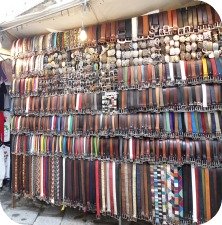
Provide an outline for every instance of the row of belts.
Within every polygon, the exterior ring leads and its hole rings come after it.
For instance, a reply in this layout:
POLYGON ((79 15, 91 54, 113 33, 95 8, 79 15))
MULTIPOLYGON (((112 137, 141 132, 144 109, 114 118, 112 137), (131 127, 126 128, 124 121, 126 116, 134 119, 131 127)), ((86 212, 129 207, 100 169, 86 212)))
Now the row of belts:
MULTIPOLYGON (((150 86, 154 87, 157 86, 166 86, 176 84, 181 85, 179 84, 192 83, 197 84, 203 82, 216 82, 220 81, 222 74, 222 58, 203 58, 202 60, 190 61, 181 61, 177 63, 165 63, 167 64, 160 63, 156 65, 151 64, 118 68, 117 72, 117 76, 116 85, 114 80, 112 85, 120 89, 135 88, 137 87, 146 88, 150 86), (118 86, 117 84, 118 79, 118 86)), ((14 79, 12 84, 11 93, 13 95, 21 94, 20 95, 36 94, 40 93, 39 88, 39 77, 32 78, 14 79)), ((100 82, 106 84, 109 78, 102 77, 100 82)), ((45 85, 48 86, 48 83, 45 85)))
POLYGON ((196 84, 201 81, 212 80, 220 79, 222 75, 222 65, 221 58, 217 58, 207 59, 203 58, 202 60, 192 61, 181 61, 177 63, 165 63, 167 64, 160 63, 156 65, 151 64, 118 68, 118 86, 121 88, 128 88, 143 87, 141 88, 152 86, 165 86, 175 84, 193 83, 196 84))
POLYGON ((33 78, 28 78, 17 80, 19 79, 13 79, 11 90, 11 95, 20 93, 19 94, 21 95, 33 93, 38 93, 38 89, 39 87, 38 82, 39 84, 39 78, 37 77, 33 78))
POLYGON ((33 56, 32 57, 23 59, 19 58, 15 60, 14 59, 12 63, 13 69, 13 73, 17 76, 19 76, 23 74, 28 74, 30 72, 34 73, 38 73, 44 69, 44 54, 41 55, 33 56))
POLYGON ((121 112, 127 112, 127 111, 131 112, 149 110, 153 111, 170 108, 168 109, 178 110, 182 109, 186 110, 202 108, 207 108, 208 106, 213 107, 213 105, 220 105, 220 99, 221 85, 213 85, 201 84, 203 85, 190 86, 186 86, 165 88, 159 87, 153 88, 149 88, 145 90, 125 90, 119 91, 119 95, 118 99, 119 101, 118 107, 121 112))
POLYGON ((31 158, 27 156, 23 155, 13 155, 12 157, 13 163, 14 161, 12 168, 13 173, 17 174, 16 175, 12 181, 13 192, 16 193, 21 192, 21 191, 28 194, 28 193, 32 191, 32 187, 30 183, 30 182, 32 179, 32 174, 28 172, 30 172, 31 158))
POLYGON ((56 112, 65 113, 85 111, 102 111, 102 97, 103 99, 102 93, 80 93, 76 94, 71 94, 47 96, 40 96, 42 97, 34 96, 30 96, 22 98, 14 98, 15 110, 19 109, 20 110, 25 110, 26 113, 33 112, 56 112))
MULTIPOLYGON (((101 52, 99 48, 92 48, 90 52, 88 53, 86 48, 84 53, 83 50, 77 52, 67 51, 58 54, 57 52, 50 55, 46 54, 42 54, 23 59, 19 58, 12 61, 13 73, 16 77, 30 77, 38 75, 42 77, 47 76, 52 77, 58 75, 62 76, 66 75, 69 77, 75 76, 77 78, 80 76, 83 80, 78 80, 82 84, 85 78, 89 78, 87 83, 90 84, 90 80, 96 82, 96 80, 91 78, 96 78, 96 73, 99 73, 102 77, 104 70, 109 68, 104 67, 103 64, 109 64, 113 70, 116 67, 120 68, 125 67, 142 65, 146 66, 152 64, 159 65, 159 68, 155 68, 157 74, 161 74, 165 71, 165 68, 161 68, 161 64, 170 63, 166 70, 172 67, 172 63, 181 64, 181 70, 179 66, 177 66, 175 73, 182 73, 184 80, 186 69, 189 76, 192 71, 193 77, 203 77, 203 75, 198 74, 208 69, 210 76, 216 77, 215 72, 221 73, 221 62, 220 58, 221 52, 221 41, 219 41, 219 34, 212 34, 211 31, 207 31, 200 35, 192 34, 188 37, 176 35, 172 37, 167 36, 161 39, 157 38, 153 40, 137 42, 129 44, 117 44, 104 52, 101 52), (87 64, 80 63, 80 59, 85 61, 86 59, 87 64)), ((116 82, 115 75, 112 80, 116 82)), ((138 69, 138 74, 143 73, 138 69)), ((102 80, 99 76, 99 81, 102 82, 102 80)), ((204 73, 205 78, 208 77, 204 73)), ((145 67, 145 69, 151 69, 145 67)))
MULTIPOLYGON (((12 74, 16 77, 31 77, 37 75, 43 77, 48 75, 51 79, 53 75, 58 75, 62 76, 62 75, 66 74, 70 76, 74 76, 78 78, 79 74, 83 79, 84 76, 83 72, 86 72, 88 76, 85 76, 89 78, 90 72, 98 72, 103 67, 99 65, 100 60, 99 59, 100 55, 97 48, 90 48, 90 52, 87 52, 87 49, 81 49, 74 51, 75 50, 57 52, 57 51, 50 54, 37 54, 30 57, 21 58, 13 59, 12 64, 12 74), (80 60, 87 60, 87 64, 82 64, 80 60), (81 72, 79 73, 76 72, 81 72)), ((110 59, 106 56, 106 60, 110 59)), ((90 76, 93 77, 94 73, 90 76)))
POLYGON ((65 187, 63 187, 65 190, 64 201, 68 204, 73 205, 73 203, 83 208, 84 211, 89 210, 95 210, 98 218, 103 214, 107 214, 117 218, 118 209, 119 209, 117 201, 117 187, 118 181, 115 179, 119 176, 116 174, 118 171, 118 164, 115 162, 109 162, 81 160, 73 160, 67 158, 64 162, 67 167, 65 168, 70 168, 71 174, 65 178, 65 187), (74 170, 71 169, 74 168, 74 170))
POLYGON ((58 96, 44 96, 40 97, 36 96, 35 97, 31 96, 20 98, 13 98, 12 105, 16 113, 50 114, 53 113, 89 113, 98 111, 102 111, 106 112, 119 110, 120 112, 124 112, 131 111, 129 112, 144 111, 151 111, 171 109, 176 110, 197 110, 212 109, 210 108, 216 109, 221 107, 221 84, 201 84, 203 85, 187 86, 173 87, 161 88, 163 87, 150 88, 142 90, 120 90, 118 97, 114 92, 110 96, 106 96, 106 93, 87 93, 69 94, 58 96))
MULTIPOLYGON (((210 5, 201 5, 190 7, 188 9, 184 8, 175 10, 171 10, 155 14, 136 17, 130 19, 108 22, 97 25, 90 26, 86 28, 87 36, 87 40, 86 44, 89 46, 94 46, 98 43, 102 44, 106 42, 115 42, 117 38, 122 41, 141 38, 154 37, 156 34, 161 35, 166 35, 173 31, 180 34, 184 34, 193 30, 197 31, 220 22, 220 19, 216 11, 210 5)), ((37 51, 38 52, 54 50, 68 49, 79 46, 78 36, 79 32, 79 29, 37 36, 30 38, 19 39, 13 42, 11 53, 12 56, 19 56, 28 55, 28 53, 37 51)))
POLYGON ((178 33, 183 34, 181 28, 185 28, 189 30, 198 30, 198 28, 202 28, 203 25, 207 26, 220 21, 220 20, 216 12, 212 8, 211 6, 207 5, 198 5, 200 6, 195 6, 187 8, 183 8, 175 10, 171 10, 150 15, 146 16, 142 16, 138 17, 138 37, 142 38, 143 37, 153 36, 155 34, 163 35, 165 34, 169 34, 171 30, 176 31, 179 27, 178 33), (213 14, 216 16, 213 18, 213 14))
POLYGON ((103 114, 99 115, 88 115, 46 116, 39 117, 35 116, 13 116, 11 120, 11 129, 12 133, 27 133, 31 132, 36 134, 40 133, 58 135, 79 135, 83 136, 92 135, 105 136, 103 135, 134 136, 142 136, 159 137, 161 138, 171 136, 171 137, 178 136, 192 137, 199 138, 203 136, 208 137, 217 137, 221 135, 222 125, 222 116, 220 111, 215 111, 213 112, 162 112, 158 114, 147 113, 129 114, 117 114, 107 115, 103 114))
POLYGON ((97 217, 108 214, 114 217, 120 215, 124 218, 135 221, 139 219, 155 222, 157 224, 164 224, 182 221, 191 221, 199 223, 208 221, 215 215, 220 206, 222 196, 219 192, 221 183, 221 168, 212 169, 189 165, 178 166, 165 164, 161 165, 150 165, 146 163, 141 164, 133 163, 124 163, 118 164, 117 162, 105 161, 76 160, 54 156, 31 156, 13 155, 13 172, 15 172, 15 176, 12 182, 13 192, 17 194, 22 193, 36 197, 55 204, 60 204, 80 207, 84 210, 96 210, 97 217), (47 180, 51 174, 53 179, 47 180), (121 187, 119 190, 119 181, 121 181, 121 187), (121 199, 117 198, 121 193, 121 199), (34 172, 37 176, 32 176, 34 172))
POLYGON ((72 49, 81 46, 81 45, 78 39, 79 35, 79 29, 74 29, 68 31, 55 33, 51 33, 44 35, 37 36, 29 38, 19 39, 13 42, 11 50, 11 56, 18 57, 26 57, 26 56, 30 57, 36 52, 40 53, 45 52, 49 52, 58 50, 59 51, 63 49, 72 49))
MULTIPOLYGON (((217 72, 220 73, 221 67, 219 57, 221 53, 220 48, 222 43, 219 40, 218 34, 212 34, 210 30, 200 35, 192 34, 188 37, 176 35, 172 37, 167 36, 161 39, 157 38, 153 40, 146 41, 130 44, 117 44, 104 52, 101 52, 99 48, 92 48, 88 53, 86 48, 84 53, 81 51, 74 52, 68 51, 59 54, 55 53, 49 56, 47 54, 43 54, 29 58, 21 59, 19 58, 13 61, 14 74, 18 77, 21 77, 37 75, 46 75, 52 77, 51 75, 62 75, 66 74, 70 77, 74 74, 77 78, 79 75, 84 79, 83 70, 85 73, 98 72, 101 76, 100 69, 104 70, 105 69, 99 62, 102 64, 108 64, 112 67, 122 67, 152 64, 158 64, 158 62, 181 62, 181 72, 184 73, 184 68, 195 77, 200 73, 204 70, 204 74, 208 70, 211 76, 217 72), (80 59, 89 62, 85 65, 80 63, 80 59), (198 67, 196 70, 194 66, 198 67)), ((90 81, 96 81, 89 78, 96 75, 92 73, 91 76, 87 76, 90 81)), ((157 73, 162 73, 161 66, 159 70, 156 68, 157 73)), ((177 70, 179 74, 180 69, 178 65, 177 70)), ((82 84, 84 80, 81 80, 80 83, 82 84)), ((206 74, 203 75, 207 78, 206 74)))
POLYGON ((218 200, 219 200, 221 196, 216 192, 214 191, 218 188, 221 181, 219 181, 217 176, 221 173, 221 169, 216 170, 212 169, 201 169, 198 167, 191 166, 192 190, 193 207, 192 208, 193 213, 192 217, 193 221, 199 223, 203 223, 203 221, 208 221, 213 217, 215 216, 218 210, 218 200))
MULTIPOLYGON (((57 75, 71 77, 81 78, 77 83, 84 84, 82 83, 90 84, 92 81, 100 84, 105 81, 102 80, 105 68, 101 65, 107 63, 112 65, 112 69, 116 67, 120 68, 125 67, 143 65, 145 66, 154 64, 159 66, 155 68, 155 73, 160 75, 160 79, 163 72, 169 73, 168 68, 170 65, 171 73, 174 72, 172 66, 175 65, 175 73, 178 73, 178 78, 183 75, 183 81, 185 77, 184 73, 192 74, 194 78, 203 77, 202 73, 204 69, 204 73, 208 70, 210 77, 216 77, 216 72, 221 73, 221 67, 220 52, 221 43, 218 38, 218 34, 211 36, 211 31, 207 31, 201 35, 192 34, 188 37, 176 35, 170 38, 169 36, 161 39, 156 38, 155 40, 146 41, 130 44, 118 44, 105 52, 100 52, 99 48, 93 48, 90 53, 87 53, 87 47, 84 53, 82 51, 78 52, 66 51, 60 54, 56 53, 50 55, 50 56, 42 54, 28 58, 13 60, 12 65, 13 69, 12 73, 17 77, 48 76, 52 77, 57 75), (89 62, 85 65, 80 64, 80 59, 89 62), (166 68, 161 68, 162 63, 167 65, 166 68), (102 75, 99 77, 95 76, 98 74, 102 75), (84 78, 89 78, 86 82, 84 78), (180 62, 181 66, 177 66, 180 62)), ((139 67, 137 72, 140 77, 142 73, 152 72, 148 71, 153 67, 145 67, 144 71, 141 72, 139 67)), ((116 82, 115 76, 111 79, 116 82)), ((207 78, 206 73, 203 78, 207 78)))
POLYGON ((56 137, 40 135, 13 135, 12 140, 13 140, 12 149, 13 153, 26 154, 52 155, 54 154, 78 158, 109 159, 113 159, 131 161, 135 160, 138 161, 161 162, 163 163, 167 161, 170 163, 194 163, 205 166, 208 165, 215 166, 220 165, 222 158, 221 152, 222 142, 215 140, 193 140, 185 139, 187 140, 174 139, 160 140, 133 138, 126 139, 124 138, 113 138, 79 137, 74 138, 72 137, 60 136, 56 137))
MULTIPOLYGON (((118 43, 115 45, 115 49, 111 49, 107 51, 107 56, 101 53, 101 62, 110 64, 114 63, 118 67, 139 66, 137 65, 157 64, 160 62, 167 63, 171 62, 171 63, 183 61, 191 61, 195 60, 200 61, 207 58, 214 58, 218 59, 221 54, 220 47, 221 49, 220 33, 209 29, 201 33, 191 33, 184 35, 172 35, 157 37, 151 39, 134 42, 118 43)), ((201 67, 201 62, 199 63, 201 67)))

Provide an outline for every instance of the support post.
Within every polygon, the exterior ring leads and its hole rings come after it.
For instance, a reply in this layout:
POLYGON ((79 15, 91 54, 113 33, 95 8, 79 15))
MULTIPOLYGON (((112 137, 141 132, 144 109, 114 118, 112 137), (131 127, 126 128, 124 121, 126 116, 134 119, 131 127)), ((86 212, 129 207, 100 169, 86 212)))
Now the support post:
POLYGON ((120 207, 119 212, 119 216, 118 225, 122 225, 122 213, 121 208, 122 210, 122 203, 121 205, 122 201, 121 203, 122 199, 122 195, 121 197, 122 192, 121 181, 121 162, 119 165, 119 176, 118 176, 120 181, 119 184, 119 205, 120 207))

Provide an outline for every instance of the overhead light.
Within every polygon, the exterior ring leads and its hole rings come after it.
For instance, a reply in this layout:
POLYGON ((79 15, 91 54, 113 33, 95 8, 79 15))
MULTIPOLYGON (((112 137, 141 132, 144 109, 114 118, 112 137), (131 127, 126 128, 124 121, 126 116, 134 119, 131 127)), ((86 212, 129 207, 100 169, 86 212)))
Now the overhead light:
POLYGON ((81 42, 85 42, 87 39, 87 34, 84 28, 83 19, 83 13, 85 13, 87 5, 87 0, 85 0, 83 4, 82 20, 82 25, 80 35, 79 33, 79 38, 81 42))
POLYGON ((83 26, 81 29, 81 31, 79 37, 79 38, 81 42, 85 42, 87 38, 87 34, 83 26))

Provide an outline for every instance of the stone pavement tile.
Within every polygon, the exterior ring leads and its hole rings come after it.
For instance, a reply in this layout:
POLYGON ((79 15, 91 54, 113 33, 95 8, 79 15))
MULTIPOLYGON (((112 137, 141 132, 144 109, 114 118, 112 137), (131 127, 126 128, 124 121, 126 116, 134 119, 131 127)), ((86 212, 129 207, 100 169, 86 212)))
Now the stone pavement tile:
POLYGON ((34 223, 33 225, 60 225, 62 220, 62 217, 58 217, 46 216, 38 216, 38 217, 34 223))
MULTIPOLYGON (((118 225, 118 220, 115 219, 107 216, 107 217, 102 216, 100 220, 96 219, 96 217, 95 213, 92 213, 88 212, 85 214, 80 210, 70 208, 66 208, 66 211, 62 221, 61 225, 99 225, 118 225)), ((131 223, 122 223, 122 225, 128 225, 131 223)))
POLYGON ((66 208, 64 216, 62 220, 61 225, 86 225, 85 218, 85 216, 83 212, 77 209, 70 208, 66 208))
POLYGON ((81 220, 77 219, 64 219, 64 217, 61 223, 61 225, 86 225, 86 223, 81 220))
POLYGON ((60 207, 54 206, 49 205, 48 207, 47 205, 41 213, 41 216, 49 216, 58 217, 62 217, 64 214, 64 212, 61 212, 60 207))
POLYGON ((30 208, 26 210, 17 208, 11 209, 13 208, 8 208, 10 209, 6 209, 5 212, 8 216, 10 218, 15 222, 21 224, 33 224, 36 219, 37 218, 39 213, 38 211, 34 209, 30 209, 30 208))
POLYGON ((4 211, 8 208, 11 207, 12 203, 12 201, 8 201, 10 200, 6 201, 3 201, 5 202, 0 201, 2 205, 2 207, 4 211))

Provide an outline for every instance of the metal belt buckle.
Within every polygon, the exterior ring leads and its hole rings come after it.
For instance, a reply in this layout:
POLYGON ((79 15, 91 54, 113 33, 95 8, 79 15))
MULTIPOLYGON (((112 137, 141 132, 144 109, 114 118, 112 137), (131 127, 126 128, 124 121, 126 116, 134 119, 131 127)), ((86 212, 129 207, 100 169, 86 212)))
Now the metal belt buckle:
POLYGON ((213 29, 213 25, 211 24, 209 24, 207 25, 208 29, 209 30, 213 29))
POLYGON ((208 168, 215 168, 216 164, 216 162, 214 160, 212 163, 211 161, 209 165, 208 163, 208 168))
POLYGON ((115 43, 116 41, 116 37, 111 36, 110 39, 111 44, 112 43, 115 43))
POLYGON ((221 22, 216 22, 215 25, 216 28, 221 28, 222 25, 221 22))
POLYGON ((169 156, 169 160, 170 162, 174 162, 174 156, 170 155, 172 156, 169 156))
MULTIPOLYGON (((178 30, 180 29, 177 27, 172 27, 172 35, 178 35, 179 34, 178 30)), ((182 28, 181 27, 181 29, 182 29, 182 28)))
POLYGON ((165 36, 164 29, 159 29, 159 36, 165 36))
POLYGON ((216 131, 216 136, 218 139, 221 135, 221 132, 220 131, 216 131))
POLYGON ((202 167, 207 168, 207 162, 202 160, 201 163, 202 167))
POLYGON ((198 32, 202 33, 203 31, 203 26, 202 25, 198 25, 197 30, 198 28, 198 32))
POLYGON ((191 156, 190 161, 192 164, 195 164, 195 159, 196 158, 192 157, 191 156))
POLYGON ((126 39, 123 39, 118 37, 117 41, 118 39, 118 43, 122 44, 126 43, 126 39))
POLYGON ((198 139, 198 134, 196 133, 192 133, 192 135, 191 135, 195 141, 196 140, 198 139))
POLYGON ((165 35, 169 35, 170 31, 170 26, 166 25, 164 25, 162 30, 161 28, 162 31, 163 29, 163 34, 165 35))
POLYGON ((178 28, 178 35, 184 35, 185 33, 185 29, 183 28, 178 28))
POLYGON ((184 29, 184 35, 186 35, 191 33, 191 27, 190 26, 186 26, 182 29, 184 29))
POLYGON ((202 26, 203 30, 204 31, 209 30, 209 26, 210 25, 206 24, 202 26))
POLYGON ((155 32, 153 31, 149 31, 149 37, 150 39, 154 39, 155 37, 155 32))
POLYGON ((202 164, 201 159, 196 159, 195 162, 197 165, 197 166, 201 166, 202 164))

